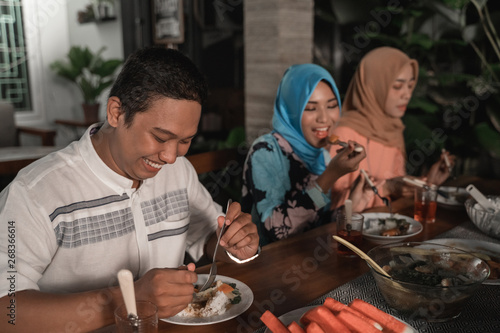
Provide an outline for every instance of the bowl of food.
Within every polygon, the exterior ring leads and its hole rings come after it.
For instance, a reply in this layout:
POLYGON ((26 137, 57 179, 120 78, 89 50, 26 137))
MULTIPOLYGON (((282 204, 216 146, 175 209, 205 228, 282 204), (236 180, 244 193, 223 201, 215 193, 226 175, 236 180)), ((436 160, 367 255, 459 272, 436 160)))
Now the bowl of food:
POLYGON ((450 208, 459 208, 463 209, 465 201, 469 196, 469 194, 465 188, 460 187, 456 187, 440 186, 439 189, 443 195, 438 194, 437 199, 437 203, 442 206, 450 208))
POLYGON ((467 301, 488 277, 490 273, 490 268, 486 262, 470 253, 456 248, 429 242, 405 242, 380 245, 368 251, 367 255, 371 258, 388 273, 388 276, 380 273, 369 265, 379 290, 389 306, 402 314, 432 322, 442 322, 450 320, 459 316, 467 301))
POLYGON ((477 202, 473 197, 468 198, 465 202, 465 206, 467 213, 472 221, 481 231, 490 236, 495 238, 500 239, 500 196, 487 196, 487 199, 497 208, 493 211, 489 211, 485 209, 480 205, 477 202))
POLYGON ((397 214, 381 213, 363 213, 364 219, 364 223, 362 233, 363 238, 368 240, 376 244, 385 244, 397 242, 401 242, 406 239, 422 232, 423 228, 421 223, 407 216, 397 214))

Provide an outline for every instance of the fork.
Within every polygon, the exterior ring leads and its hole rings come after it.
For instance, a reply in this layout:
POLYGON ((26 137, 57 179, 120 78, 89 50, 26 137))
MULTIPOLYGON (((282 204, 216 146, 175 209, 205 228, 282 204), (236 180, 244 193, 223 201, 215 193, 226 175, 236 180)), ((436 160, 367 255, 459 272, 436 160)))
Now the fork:
MULTIPOLYGON (((199 290, 199 292, 200 292, 205 290, 211 286, 215 280, 217 274, 216 255, 217 251, 220 241, 221 237, 225 230, 226 224, 225 220, 222 226, 218 237, 213 256, 213 260, 212 263, 207 280, 199 290)), ((229 199, 227 204, 226 213, 227 214, 230 204, 231 206, 232 201, 233 200, 229 199)))

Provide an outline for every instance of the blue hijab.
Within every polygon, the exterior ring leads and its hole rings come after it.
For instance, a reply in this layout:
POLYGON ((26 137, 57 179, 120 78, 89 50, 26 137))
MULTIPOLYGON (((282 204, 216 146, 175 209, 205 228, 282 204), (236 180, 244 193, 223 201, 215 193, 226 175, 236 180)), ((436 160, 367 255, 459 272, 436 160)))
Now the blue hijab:
POLYGON ((273 129, 284 137, 290 144, 295 152, 306 165, 309 171, 318 175, 322 174, 326 167, 323 148, 316 148, 309 144, 304 137, 301 125, 301 120, 304 109, 318 83, 323 80, 329 83, 337 99, 340 110, 341 103, 340 96, 334 80, 328 71, 320 66, 313 64, 292 65, 287 69, 279 85, 275 101, 273 119, 272 118, 273 129))

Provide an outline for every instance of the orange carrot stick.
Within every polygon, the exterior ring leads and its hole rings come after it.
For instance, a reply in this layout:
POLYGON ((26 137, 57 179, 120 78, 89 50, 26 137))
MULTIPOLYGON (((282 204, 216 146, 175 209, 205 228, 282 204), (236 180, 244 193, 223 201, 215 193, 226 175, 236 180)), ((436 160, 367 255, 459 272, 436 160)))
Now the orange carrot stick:
POLYGON ((342 310, 335 316, 340 320, 353 332, 364 333, 379 333, 382 331, 374 327, 372 324, 371 324, 347 310, 342 310))
POLYGON ((306 332, 297 322, 293 321, 287 327, 290 332, 291 333, 306 333, 306 332))
POLYGON ((360 299, 354 299, 348 306, 352 308, 361 312, 365 315, 378 322, 384 327, 384 331, 389 330, 396 333, 410 332, 411 331, 409 327, 392 316, 381 310, 371 304, 364 301, 360 299))
POLYGON ((290 332, 287 328, 273 313, 268 310, 267 310, 261 315, 260 320, 274 333, 290 333, 290 332))
POLYGON ((328 297, 325 300, 323 305, 327 307, 336 315, 341 311, 348 311, 354 314, 372 325, 372 326, 381 331, 383 328, 379 323, 372 319, 366 316, 362 313, 332 298, 328 297))
POLYGON ((330 297, 327 297, 324 302, 323 305, 330 309, 333 313, 339 312, 348 306, 330 297))
POLYGON ((313 322, 311 322, 306 328, 306 333, 326 333, 317 323, 313 322))
POLYGON ((338 319, 335 316, 326 306, 321 305, 307 311, 301 318, 300 320, 302 324, 307 325, 313 322, 317 323, 325 332, 346 333, 350 333, 349 329, 338 319))

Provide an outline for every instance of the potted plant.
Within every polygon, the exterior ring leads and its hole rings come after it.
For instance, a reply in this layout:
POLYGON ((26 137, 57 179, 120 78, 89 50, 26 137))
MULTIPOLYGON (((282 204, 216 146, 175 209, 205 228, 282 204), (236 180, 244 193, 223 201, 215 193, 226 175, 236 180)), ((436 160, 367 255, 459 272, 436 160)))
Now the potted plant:
POLYGON ((85 122, 90 123, 98 121, 98 116, 99 106, 98 99, 102 92, 112 84, 114 80, 114 74, 117 69, 123 62, 121 59, 114 59, 104 60, 101 55, 105 48, 104 47, 94 53, 86 47, 72 46, 67 55, 67 61, 63 61, 59 60, 52 63, 50 67, 58 75, 75 83, 82 93, 84 102, 81 104, 84 111, 85 122))

